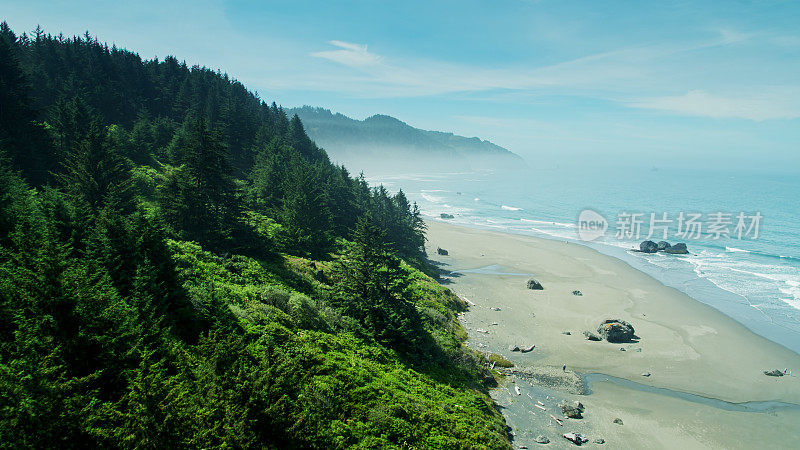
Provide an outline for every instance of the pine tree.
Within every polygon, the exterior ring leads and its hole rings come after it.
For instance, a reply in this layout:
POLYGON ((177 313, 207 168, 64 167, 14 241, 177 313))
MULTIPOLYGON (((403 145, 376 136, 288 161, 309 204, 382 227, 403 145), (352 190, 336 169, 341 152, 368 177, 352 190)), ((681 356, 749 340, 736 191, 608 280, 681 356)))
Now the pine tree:
POLYGON ((105 205, 114 209, 126 212, 131 210, 133 194, 129 173, 129 162, 115 151, 108 138, 106 129, 96 120, 91 123, 87 134, 68 155, 60 172, 57 177, 64 190, 76 201, 85 206, 93 214, 97 214, 105 205))
POLYGON ((22 70, 14 42, 7 41, 14 36, 3 21, 3 30, 0 34, 0 148, 5 149, 16 168, 22 171, 28 180, 35 185, 41 185, 47 180, 49 171, 52 166, 52 155, 44 128, 36 121, 38 114, 34 106, 31 96, 32 87, 28 78, 22 70))
POLYGON ((284 247, 291 249, 301 254, 319 257, 329 251, 332 240, 331 212, 328 208, 328 200, 320 174, 320 168, 294 159, 283 183, 283 189, 284 195, 281 207, 278 213, 279 220, 284 226, 286 231, 284 247))
POLYGON ((418 314, 408 297, 407 280, 403 275, 399 260, 393 255, 385 241, 384 232, 372 223, 371 219, 365 216, 359 219, 353 234, 353 241, 340 261, 338 268, 339 284, 339 303, 346 313, 360 321, 372 334, 375 339, 403 353, 411 352, 423 342, 425 334, 418 314))
POLYGON ((208 129, 203 121, 194 119, 186 123, 179 138, 171 144, 175 147, 176 156, 183 162, 182 167, 174 170, 161 196, 162 205, 173 227, 184 232, 186 238, 199 242, 212 248, 222 248, 231 241, 231 234, 240 218, 235 196, 236 188, 232 177, 226 149, 218 133, 208 129))

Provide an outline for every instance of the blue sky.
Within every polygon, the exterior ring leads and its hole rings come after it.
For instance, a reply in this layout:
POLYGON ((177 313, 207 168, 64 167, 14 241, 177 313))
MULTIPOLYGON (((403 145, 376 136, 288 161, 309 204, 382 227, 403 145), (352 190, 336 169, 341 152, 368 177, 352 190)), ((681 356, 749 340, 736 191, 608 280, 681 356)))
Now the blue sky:
POLYGON ((800 172, 800 2, 776 1, 652 1, 419 1, 216 1, 168 2, 0 1, 0 15, 19 33, 41 24, 49 33, 82 34, 85 30, 147 58, 175 55, 187 62, 224 70, 266 99, 287 106, 314 104, 360 119, 378 113, 393 115, 415 126, 489 139, 543 166, 579 164, 727 167, 800 172))

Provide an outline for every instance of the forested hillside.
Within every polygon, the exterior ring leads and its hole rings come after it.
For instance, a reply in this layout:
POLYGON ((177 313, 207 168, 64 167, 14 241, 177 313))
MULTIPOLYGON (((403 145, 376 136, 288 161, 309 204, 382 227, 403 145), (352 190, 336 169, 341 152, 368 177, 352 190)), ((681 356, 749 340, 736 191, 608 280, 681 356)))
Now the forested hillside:
POLYGON ((333 159, 355 167, 392 172, 410 171, 415 172, 428 171, 512 168, 524 167, 525 163, 521 157, 491 142, 474 137, 470 138, 449 133, 418 129, 390 116, 378 114, 359 121, 323 108, 305 106, 289 110, 290 114, 297 114, 305 125, 309 136, 328 151, 333 159))
POLYGON ((178 59, 144 60, 134 53, 103 44, 89 34, 79 37, 51 36, 40 30, 17 36, 5 22, 0 27, 0 444, 11 448, 72 447, 162 448, 202 447, 319 448, 367 447, 508 448, 505 424, 484 389, 493 376, 480 365, 486 357, 465 350, 456 314, 466 308, 460 299, 427 276, 423 220, 401 192, 392 195, 331 163, 326 153, 309 138, 300 119, 262 100, 224 73, 181 63, 178 59))

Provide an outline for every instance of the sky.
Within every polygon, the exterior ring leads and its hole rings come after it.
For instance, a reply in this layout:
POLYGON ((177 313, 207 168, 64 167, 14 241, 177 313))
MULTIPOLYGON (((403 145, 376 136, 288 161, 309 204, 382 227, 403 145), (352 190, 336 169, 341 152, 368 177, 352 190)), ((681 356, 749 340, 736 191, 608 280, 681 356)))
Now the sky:
POLYGON ((525 157, 533 167, 584 165, 733 168, 755 171, 800 171, 800 1, 571 1, 563 0, 431 1, 230 1, 198 0, 183 2, 140 0, 127 2, 0 0, 0 15, 16 32, 31 31, 39 24, 50 34, 77 35, 87 31, 106 41, 139 53, 145 59, 175 55, 180 61, 226 71, 264 99, 289 107, 307 105, 324 107, 360 120, 377 113, 392 115, 416 127, 488 139, 525 157))

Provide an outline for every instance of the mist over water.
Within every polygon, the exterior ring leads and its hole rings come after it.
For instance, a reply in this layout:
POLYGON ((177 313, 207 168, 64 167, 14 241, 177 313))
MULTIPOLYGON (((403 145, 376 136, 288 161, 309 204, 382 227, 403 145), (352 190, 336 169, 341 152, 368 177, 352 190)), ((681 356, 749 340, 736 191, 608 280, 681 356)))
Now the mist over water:
MULTIPOLYGON (((739 172, 662 169, 603 168, 599 169, 557 168, 548 170, 492 171, 456 171, 444 173, 368 174, 370 183, 381 183, 391 190, 403 189, 411 201, 417 202, 427 220, 440 220, 440 213, 451 214, 453 223, 581 243, 618 258, 732 317, 758 334, 800 353, 800 206, 796 200, 800 195, 800 178, 795 176, 751 174, 739 172), (734 228, 737 213, 754 214, 759 211, 762 217, 757 238, 685 239, 675 236, 679 212, 703 214, 704 235, 708 213, 732 213, 734 228), (667 242, 686 242, 690 255, 646 254, 628 252, 647 237, 650 213, 667 213, 671 220, 667 242), (577 217, 583 209, 591 209, 603 215, 610 225, 604 237, 590 243, 579 241, 577 233, 577 217), (645 214, 639 239, 616 239, 617 219, 621 212, 645 214)), ((649 239, 660 241, 663 237, 659 232, 649 239)))

